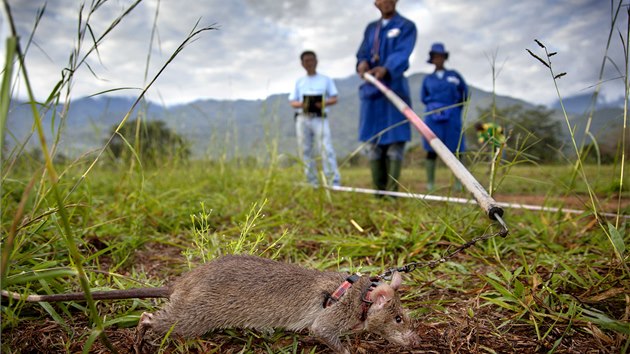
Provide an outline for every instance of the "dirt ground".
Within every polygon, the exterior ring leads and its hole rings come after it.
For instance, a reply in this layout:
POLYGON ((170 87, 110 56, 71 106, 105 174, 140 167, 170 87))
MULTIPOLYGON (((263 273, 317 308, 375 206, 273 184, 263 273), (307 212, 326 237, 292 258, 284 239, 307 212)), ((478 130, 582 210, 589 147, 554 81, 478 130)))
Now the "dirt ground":
MULTIPOLYGON (((556 345, 555 353, 618 353, 624 339, 599 335, 596 327, 590 332, 575 327, 571 329, 556 325, 545 341, 540 343, 530 326, 513 326, 501 328, 507 316, 497 312, 495 308, 479 306, 474 295, 444 293, 436 291, 429 294, 424 300, 449 298, 456 300, 437 312, 417 319, 416 330, 422 341, 417 347, 404 349, 396 347, 373 335, 352 335, 348 337, 352 353, 366 354, 375 353, 532 353, 548 352, 556 345), (474 309, 474 317, 469 316, 469 309, 474 309)), ((19 326, 2 332, 2 346, 6 353, 80 353, 89 334, 88 320, 82 313, 76 312, 64 325, 69 327, 69 331, 50 318, 22 322, 19 326)), ((236 330, 229 335, 221 331, 209 334, 190 345, 189 353, 251 353, 243 350, 248 340, 252 340, 258 349, 252 353, 282 353, 281 349, 291 345, 293 340, 290 334, 269 339, 269 335, 258 333, 254 336, 247 336, 247 332, 236 330)), ((171 245, 157 244, 147 244, 143 249, 138 251, 135 258, 135 266, 144 268, 150 276, 164 277, 164 269, 174 269, 181 265, 181 249, 171 245)), ((135 334, 135 328, 118 328, 114 326, 106 329, 106 335, 119 353, 131 353, 135 334)), ((303 331, 299 336, 298 353, 332 353, 329 349, 303 331)), ((181 342, 174 340, 167 345, 165 353, 181 353, 181 342)), ((111 353, 102 343, 98 340, 92 347, 91 353, 111 353)), ((33 303, 30 311, 39 311, 35 318, 42 318, 40 306, 33 303)), ((412 290, 403 286, 402 292, 412 290)), ((175 278, 175 272, 166 278, 175 278)))
MULTIPOLYGON (((419 318, 416 327, 422 341, 416 348, 408 349, 395 347, 372 335, 357 335, 348 337, 352 353, 530 353, 549 352, 556 344, 555 353, 618 353, 624 338, 615 338, 599 333, 597 328, 588 329, 566 328, 556 325, 545 342, 540 342, 529 326, 500 327, 507 319, 489 307, 479 307, 467 296, 425 319, 419 318), (467 311, 473 307, 475 314, 472 318, 467 311)), ((69 330, 49 318, 21 322, 19 326, 4 331, 1 335, 2 347, 5 353, 80 353, 89 334, 88 321, 82 314, 75 313, 65 326, 69 326, 69 330)), ((265 340, 266 335, 246 336, 246 332, 237 331, 230 335, 220 331, 195 341, 188 353, 241 353, 248 339, 259 344, 255 347, 264 348, 253 353, 281 352, 279 348, 290 346, 293 340, 289 334, 278 340, 265 340)), ((180 248, 162 244, 146 244, 134 257, 134 266, 147 272, 148 276, 169 280, 179 273, 178 268, 183 267, 180 248), (165 269, 171 269, 170 273, 164 274, 165 269)), ((546 203, 559 203, 566 208, 584 209, 585 201, 577 198, 566 198, 554 201, 538 196, 495 195, 495 199, 502 202, 538 205, 546 203)), ((131 353, 135 332, 135 328, 118 328, 114 326, 106 329, 107 336, 119 353, 131 353)), ((329 349, 303 331, 299 336, 298 352, 330 353, 329 349)), ((613 212, 617 209, 617 201, 613 198, 601 206, 604 211, 613 212)), ((92 348, 91 353, 111 353, 101 342, 97 341, 92 348)), ((175 339, 168 345, 166 353, 181 352, 175 339)), ((621 200, 622 210, 630 208, 630 199, 621 200)), ((434 293, 435 299, 458 295, 434 293)), ((100 266, 107 269, 108 263, 104 259, 100 266)), ((34 313, 34 318, 41 318, 41 312, 34 313)), ((39 305, 33 304, 31 310, 39 309, 39 305)))
MULTIPOLYGON (((417 332, 423 340, 419 345, 411 349, 398 348, 374 336, 369 335, 349 336, 349 345, 353 353, 367 354, 372 353, 531 353, 548 352, 566 329, 557 326, 545 342, 537 342, 535 334, 524 328, 514 327, 498 331, 496 327, 504 320, 487 306, 485 311, 476 312, 473 320, 467 314, 467 309, 471 304, 463 300, 459 305, 448 308, 448 315, 441 314, 442 319, 433 317, 430 324, 417 323, 417 332)), ((74 338, 70 338, 66 330, 51 319, 21 323, 20 327, 2 333, 3 348, 12 348, 4 353, 77 353, 82 351, 88 332, 86 319, 79 316, 70 325, 74 338)), ((216 332, 196 341, 187 352, 194 353, 220 353, 233 354, 242 352, 246 339, 243 332, 237 331, 238 336, 229 336, 221 332, 216 332)), ((610 353, 617 352, 607 343, 588 333, 575 331, 569 335, 564 337, 556 348, 556 353, 610 353)), ((135 330, 128 328, 107 328, 106 335, 119 353, 132 353, 135 330)), ((305 331, 300 334, 297 352, 332 353, 329 349, 310 336, 305 331)), ((279 348, 290 346, 293 340, 289 335, 273 342, 267 340, 266 344, 273 353, 280 352, 279 348)), ((269 353, 264 344, 265 340, 257 336, 252 336, 257 347, 261 349, 252 353, 269 353)), ((111 353, 100 341, 92 347, 91 353, 111 353)), ((180 353, 176 339, 167 346, 166 353, 180 353)))

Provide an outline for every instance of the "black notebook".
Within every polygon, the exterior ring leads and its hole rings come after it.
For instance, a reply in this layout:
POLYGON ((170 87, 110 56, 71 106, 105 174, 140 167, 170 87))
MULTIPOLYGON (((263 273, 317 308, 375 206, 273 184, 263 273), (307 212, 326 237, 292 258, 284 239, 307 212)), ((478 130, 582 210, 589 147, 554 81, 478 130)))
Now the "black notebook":
POLYGON ((322 103, 323 101, 323 95, 304 95, 303 98, 304 106, 303 104, 304 109, 304 113, 308 113, 318 115, 318 116, 322 116, 323 115, 322 108, 317 108, 316 103, 318 102, 322 103))

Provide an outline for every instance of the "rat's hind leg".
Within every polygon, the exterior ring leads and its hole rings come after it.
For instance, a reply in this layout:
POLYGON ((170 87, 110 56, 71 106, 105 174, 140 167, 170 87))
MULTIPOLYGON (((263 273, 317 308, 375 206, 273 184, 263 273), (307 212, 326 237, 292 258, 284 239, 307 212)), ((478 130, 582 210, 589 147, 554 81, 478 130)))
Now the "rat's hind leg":
POLYGON ((135 354, 142 354, 142 348, 144 341, 144 336, 147 330, 152 327, 153 313, 144 312, 141 316, 138 325, 136 329, 136 334, 133 347, 135 354))

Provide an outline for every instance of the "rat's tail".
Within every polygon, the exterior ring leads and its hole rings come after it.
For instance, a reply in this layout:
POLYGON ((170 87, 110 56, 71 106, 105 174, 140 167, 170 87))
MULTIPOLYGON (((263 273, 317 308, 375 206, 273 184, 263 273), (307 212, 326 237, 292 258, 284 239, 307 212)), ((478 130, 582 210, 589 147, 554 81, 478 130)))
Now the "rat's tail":
MULTIPOLYGON (((154 288, 136 288, 120 290, 96 291, 91 293, 93 300, 99 300, 129 299, 136 298, 168 298, 170 294, 170 291, 168 287, 156 287, 154 288)), ((2 290, 1 293, 2 297, 31 302, 51 302, 74 301, 86 301, 85 293, 81 292, 75 293, 40 295, 25 295, 13 292, 2 290)))

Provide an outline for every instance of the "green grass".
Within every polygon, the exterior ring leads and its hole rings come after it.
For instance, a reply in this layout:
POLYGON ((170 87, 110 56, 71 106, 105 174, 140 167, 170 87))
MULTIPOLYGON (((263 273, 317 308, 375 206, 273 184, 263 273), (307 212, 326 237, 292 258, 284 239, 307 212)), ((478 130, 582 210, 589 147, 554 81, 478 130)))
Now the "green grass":
MULTIPOLYGON (((580 183, 571 185, 572 169, 559 165, 538 165, 526 164, 516 165, 512 163, 506 163, 500 167, 497 173, 498 194, 525 194, 544 195, 551 191, 554 195, 581 195, 587 193, 586 186, 580 183)), ((584 169, 593 189, 601 197, 617 192, 619 181, 619 168, 608 165, 586 165, 584 169)), ((421 162, 406 167, 401 178, 401 184, 414 188, 416 192, 424 192, 424 184, 426 180, 425 172, 421 162)), ((365 187, 370 187, 369 169, 365 168, 346 170, 344 176, 344 181, 349 181, 365 187)), ((488 166, 478 163, 467 167, 481 184, 488 189, 489 178, 488 166)), ((452 174, 440 161, 436 175, 438 187, 447 188, 453 183, 452 174)), ((630 197, 630 191, 627 186, 630 179, 626 177, 622 197, 630 197)))
MULTIPOLYGON (((213 161, 174 161, 150 168, 133 159, 126 166, 109 164, 104 156, 108 144, 95 154, 87 154, 70 163, 54 161, 56 134, 52 142, 43 137, 40 111, 67 112, 74 75, 89 57, 98 56, 98 47, 139 2, 133 2, 100 34, 91 33, 90 18, 102 5, 96 1, 79 20, 76 45, 69 57, 68 69, 45 101, 37 105, 30 87, 24 47, 11 28, 0 96, 0 136, 5 139, 5 127, 12 95, 11 72, 20 72, 19 78, 28 92, 42 160, 27 156, 21 144, 12 151, 2 150, 1 220, 2 262, 2 290, 42 294, 164 285, 194 266, 226 253, 252 253, 314 268, 379 274, 386 269, 411 262, 435 260, 469 240, 498 230, 477 206, 431 202, 411 199, 379 200, 364 194, 334 192, 304 187, 300 167, 279 168, 278 141, 266 132, 267 157, 254 161, 239 151, 231 161, 224 155, 213 161)), ((582 215, 509 209, 504 214, 511 235, 482 242, 433 269, 421 268, 405 276, 403 300, 417 322, 423 341, 416 350, 439 352, 627 352, 630 345, 630 283, 628 265, 628 219, 595 218, 600 211, 630 214, 625 139, 620 142, 620 155, 615 166, 583 165, 581 158, 583 142, 572 141, 576 157, 554 166, 539 166, 516 160, 497 167, 490 179, 488 165, 469 165, 476 178, 501 201, 585 209, 582 215)), ((2 301, 2 352, 109 352, 127 350, 140 313, 159 309, 159 303, 146 300, 77 303, 27 304, 20 301, 2 301)), ((326 350, 303 333, 261 333, 244 330, 227 330, 187 341, 164 339, 163 349, 168 352, 201 352, 312 353, 326 350)), ((133 105, 141 103, 145 92, 184 48, 210 26, 198 29, 197 24, 153 77, 145 73, 147 84, 133 105)), ((424 192, 424 171, 417 162, 403 170, 401 191, 424 192)), ((368 168, 342 168, 344 185, 370 187, 368 168)), ((352 344, 358 352, 399 352, 371 337, 352 344)), ((450 171, 438 169, 438 194, 449 194, 453 180, 450 171)), ((560 76, 554 74, 545 46, 539 43, 546 55, 531 54, 549 68, 554 85, 560 76)), ((122 116, 114 137, 131 115, 122 116)), ((219 142, 217 151, 226 151, 226 140, 219 142)), ((5 3, 8 23, 12 25, 11 11, 5 3)), ((63 114, 54 119, 61 126, 66 118, 63 114)), ((613 26, 622 5, 617 3, 613 26)), ((126 146, 135 157, 138 147, 126 146)))
MULTIPOLYGON (((142 172, 143 179, 133 172, 98 167, 65 202, 88 281, 94 289, 123 288, 141 285, 159 286, 195 265, 224 253, 252 253, 317 268, 380 274, 385 268, 438 258, 454 247, 487 232, 491 223, 478 207, 408 200, 382 201, 367 195, 325 191, 301 186, 302 174, 299 168, 239 167, 236 162, 222 164, 200 161, 184 166, 173 166, 142 172), (351 220, 363 228, 360 233, 351 220)), ((487 327, 497 336, 528 333, 541 349, 549 340, 562 348, 562 336, 589 335, 613 339, 615 349, 627 348, 629 332, 625 294, 630 293, 627 271, 612 252, 610 242, 600 228, 592 227, 589 216, 507 210, 504 218, 512 230, 508 238, 487 240, 435 269, 418 269, 406 277, 405 304, 420 323, 439 325, 459 310, 471 321, 489 310, 497 316, 487 327)), ((26 203, 27 213, 17 234, 5 288, 15 291, 45 294, 79 290, 64 238, 59 235, 58 218, 51 195, 26 203)), ((50 318, 62 326, 72 326, 73 318, 87 311, 81 304, 36 305, 11 302, 2 307, 2 328, 14 337, 16 327, 32 325, 32 320, 50 318)), ((546 187, 560 183, 571 167, 514 168, 504 184, 508 194, 552 194, 562 190, 546 187)), ((149 301, 101 302, 99 309, 105 328, 134 326, 141 311, 156 309, 149 301)), ((4 184, 2 226, 5 230, 15 212, 25 182, 16 179, 4 184)), ((279 339, 271 336, 257 341, 255 333, 227 332, 226 342, 254 351, 274 344, 279 339)), ((369 185, 369 172, 362 168, 342 170, 344 180, 355 186, 369 185)), ((86 166, 77 165, 66 170, 59 188, 64 196, 86 166)), ((423 176, 420 169, 404 169, 402 184, 410 180, 409 188, 423 176)), ((611 175, 605 166, 593 169, 595 184, 611 175)), ((623 244, 629 244, 625 223, 619 230, 623 244)), ((170 344, 190 349, 201 342, 170 344)), ((441 171, 439 180, 448 184, 448 171, 441 171)), ((13 348, 3 341, 3 351, 11 352, 13 348)))

